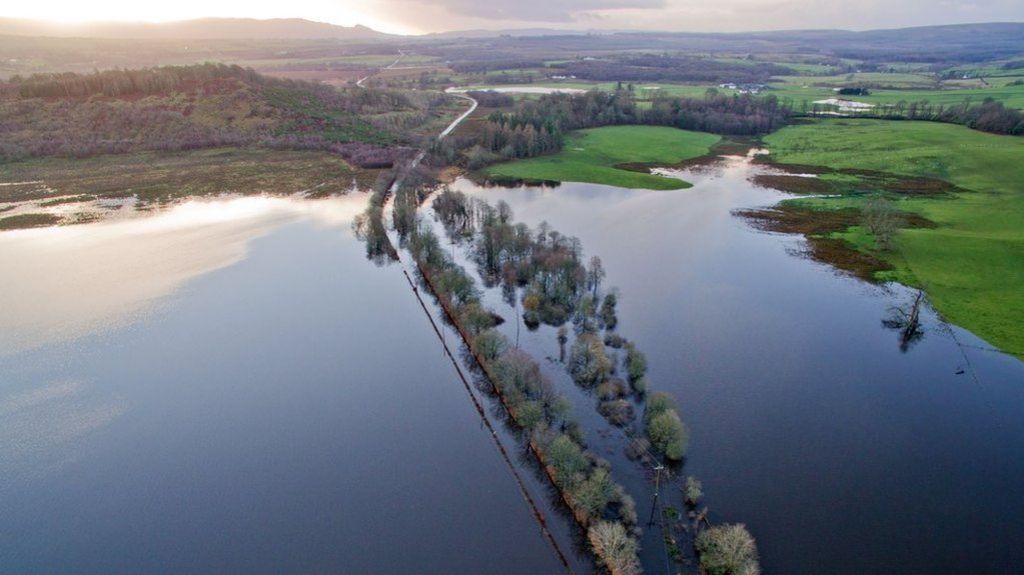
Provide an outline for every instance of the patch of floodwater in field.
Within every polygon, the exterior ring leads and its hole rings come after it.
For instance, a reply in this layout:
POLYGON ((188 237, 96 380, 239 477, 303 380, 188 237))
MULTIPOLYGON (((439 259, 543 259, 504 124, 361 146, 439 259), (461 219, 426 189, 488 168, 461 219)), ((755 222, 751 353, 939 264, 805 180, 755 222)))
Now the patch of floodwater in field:
POLYGON ((158 572, 557 573, 561 566, 536 524, 398 269, 372 266, 350 228, 353 216, 365 207, 366 195, 314 201, 263 198, 194 202, 133 219, 0 234, 0 350, 0 547, 6 572, 158 572))
MULTIPOLYGON (((995 352, 965 330, 944 326, 930 309, 923 312, 924 337, 901 352, 899 334, 882 326, 895 305, 908 305, 914 294, 900 285, 874 286, 840 274, 827 266, 799 256, 805 249, 801 237, 762 233, 731 214, 735 209, 770 206, 786 196, 747 181, 758 167, 736 156, 717 164, 677 173, 695 187, 674 192, 634 190, 571 182, 557 187, 484 188, 460 179, 453 187, 489 201, 506 200, 519 220, 534 227, 544 220, 561 233, 579 237, 587 255, 600 255, 609 274, 604 285, 620 287, 618 332, 635 341, 648 356, 651 389, 672 391, 693 434, 685 472, 702 479, 713 522, 746 522, 759 542, 766 573, 1005 573, 1024 562, 1024 407, 1024 361, 995 352)), ((531 334, 521 327, 522 342, 555 373, 562 371, 553 328, 531 334)), ((621 456, 601 453, 613 461, 617 476, 635 494, 650 489, 644 473, 619 473, 621 456)), ((658 569, 657 540, 647 533, 643 559, 650 570, 658 569)), ((500 295, 490 293, 487 302, 500 306, 500 295)), ((514 335, 514 322, 501 327, 514 335)), ((637 506, 646 520, 642 495, 637 506)))
POLYGON ((452 93, 465 93, 473 91, 483 91, 513 94, 526 94, 539 95, 560 93, 573 94, 585 93, 587 91, 579 88, 559 87, 531 86, 491 86, 480 88, 448 88, 445 92, 452 93))

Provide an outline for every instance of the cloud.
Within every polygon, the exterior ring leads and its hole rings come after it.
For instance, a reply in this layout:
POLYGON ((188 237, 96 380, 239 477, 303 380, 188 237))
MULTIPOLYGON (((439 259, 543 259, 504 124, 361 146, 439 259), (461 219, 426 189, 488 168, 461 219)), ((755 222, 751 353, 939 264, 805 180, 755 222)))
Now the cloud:
POLYGON ((648 10, 665 8, 668 0, 520 0, 516 1, 502 0, 441 0, 413 1, 423 8, 441 8, 452 15, 484 20, 545 23, 559 23, 574 22, 587 15, 605 11, 626 10, 648 10))
POLYGON ((367 6, 380 18, 400 21, 409 27, 425 31, 434 31, 479 28, 510 28, 546 25, 563 28, 628 29, 647 29, 708 32, 778 29, 837 28, 858 29, 988 21, 1018 21, 1024 18, 1024 4, 1019 0, 937 0, 860 0, 853 4, 844 0, 660 0, 368 0, 367 6))

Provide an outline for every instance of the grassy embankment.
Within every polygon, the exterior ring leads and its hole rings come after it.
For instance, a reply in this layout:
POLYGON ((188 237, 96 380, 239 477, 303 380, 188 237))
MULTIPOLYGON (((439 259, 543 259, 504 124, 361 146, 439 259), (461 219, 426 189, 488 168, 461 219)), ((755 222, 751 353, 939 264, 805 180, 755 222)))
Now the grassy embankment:
MULTIPOLYGON (((966 327, 995 346, 1019 353, 1024 347, 1024 255, 1024 138, 989 134, 954 125, 920 122, 891 122, 868 120, 822 120, 812 124, 788 127, 765 138, 774 163, 814 165, 838 169, 876 170, 898 175, 942 179, 963 189, 941 194, 885 192, 900 210, 925 217, 937 225, 933 228, 903 229, 896 237, 893 251, 878 251, 874 237, 859 225, 835 234, 860 251, 888 262, 894 269, 879 273, 879 277, 925 288, 933 305, 951 322, 966 327)), ((826 211, 846 207, 860 208, 876 191, 867 178, 845 173, 822 176, 848 191, 840 198, 795 199, 784 204, 826 211)))
POLYGON ((682 189, 691 185, 681 180, 618 168, 623 164, 672 164, 705 155, 720 138, 710 134, 686 131, 665 127, 633 126, 614 126, 572 132, 567 138, 563 150, 556 154, 496 165, 485 170, 485 175, 503 179, 512 179, 594 183, 629 188, 664 190, 682 189))

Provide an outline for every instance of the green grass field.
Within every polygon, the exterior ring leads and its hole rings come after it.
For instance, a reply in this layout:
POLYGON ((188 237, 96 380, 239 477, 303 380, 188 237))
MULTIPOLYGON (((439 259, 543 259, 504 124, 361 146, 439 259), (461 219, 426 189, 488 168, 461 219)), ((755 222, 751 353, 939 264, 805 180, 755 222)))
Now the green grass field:
MULTIPOLYGON (((906 229, 899 233, 894 254, 881 254, 897 268, 891 277, 905 283, 925 288, 933 305, 951 322, 965 327, 996 346, 1017 353, 1024 352, 1024 165, 1024 138, 989 134, 954 125, 922 122, 895 122, 847 119, 819 121, 813 124, 788 127, 765 138, 774 162, 872 170, 942 179, 972 192, 943 197, 900 199, 897 204, 900 209, 920 214, 939 225, 934 229, 906 229)), ((852 229, 843 237, 860 248, 870 252, 875 242, 860 229, 852 229)), ((825 206, 864 202, 863 196, 838 199, 797 200, 825 206)))
POLYGON ((628 126, 614 126, 572 132, 567 138, 563 151, 557 154, 500 164, 489 168, 484 172, 489 176, 514 179, 596 183, 627 188, 638 188, 660 190, 680 189, 690 186, 682 180, 616 168, 618 164, 631 163, 672 164, 705 155, 720 138, 709 134, 685 131, 666 127, 628 126))
POLYGON ((990 80, 991 85, 987 87, 954 87, 948 82, 942 85, 947 89, 933 89, 928 86, 934 85, 924 76, 909 74, 854 74, 846 76, 794 76, 780 77, 770 84, 773 89, 770 93, 780 98, 790 98, 798 106, 803 99, 809 102, 836 97, 833 86, 856 85, 861 82, 897 86, 902 89, 872 89, 870 96, 851 96, 851 100, 877 104, 894 104, 902 100, 908 102, 926 100, 931 103, 947 105, 958 104, 968 99, 978 104, 989 96, 1011 107, 1024 109, 1024 85, 1008 86, 1006 79, 990 80))
MULTIPOLYGON (((813 101, 836 97, 833 87, 845 85, 856 85, 861 82, 877 83, 892 86, 900 86, 900 89, 872 89, 870 96, 853 96, 848 99, 876 104, 894 104, 902 100, 908 102, 926 100, 932 104, 953 105, 969 100, 979 104, 988 96, 1002 102, 1009 107, 1024 109, 1024 85, 1006 85, 1022 77, 1016 76, 988 79, 990 85, 986 87, 966 85, 959 86, 953 82, 942 83, 943 89, 934 89, 935 83, 923 75, 911 74, 895 74, 865 73, 861 74, 830 76, 787 76, 775 78, 769 85, 772 90, 765 92, 781 99, 790 98, 797 109, 805 99, 810 105, 813 101)), ((635 83, 635 97, 641 101, 656 95, 696 98, 703 97, 709 88, 714 88, 725 94, 734 94, 734 90, 722 89, 712 85, 665 83, 635 83)), ((523 86, 552 88, 613 91, 617 86, 617 82, 589 82, 576 80, 560 82, 537 82, 523 86)), ((509 86, 480 84, 470 87, 477 90, 498 89, 509 86)))

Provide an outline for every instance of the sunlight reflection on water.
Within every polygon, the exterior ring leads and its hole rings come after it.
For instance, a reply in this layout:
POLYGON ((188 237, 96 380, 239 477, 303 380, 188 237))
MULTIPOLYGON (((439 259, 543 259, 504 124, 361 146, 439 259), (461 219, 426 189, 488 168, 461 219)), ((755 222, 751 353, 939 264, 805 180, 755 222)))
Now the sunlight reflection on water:
POLYGON ((302 219, 333 227, 347 227, 366 204, 362 193, 339 198, 309 200, 274 197, 252 197, 189 201, 159 212, 89 224, 13 231, 0 234, 0 269, 5 270, 5 281, 0 284, 0 355, 8 355, 50 343, 70 341, 87 334, 125 325, 193 278, 244 259, 248 243, 281 225, 302 219))

